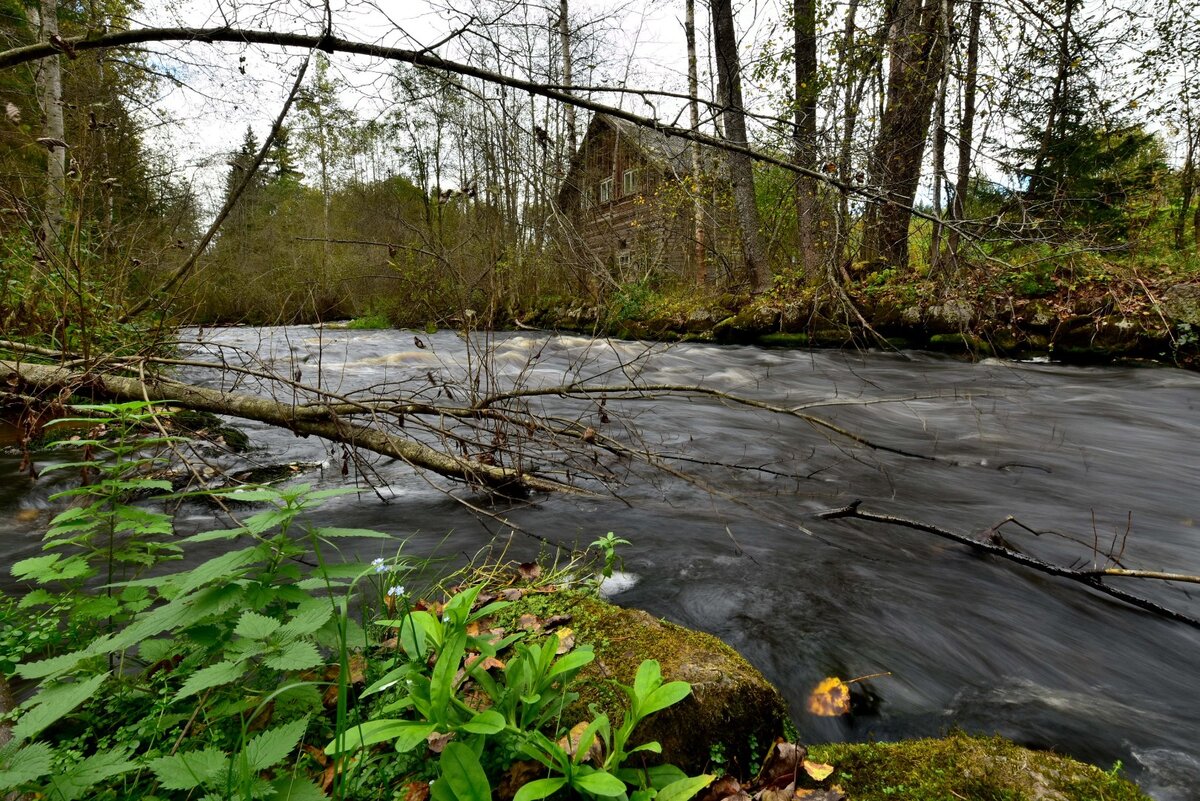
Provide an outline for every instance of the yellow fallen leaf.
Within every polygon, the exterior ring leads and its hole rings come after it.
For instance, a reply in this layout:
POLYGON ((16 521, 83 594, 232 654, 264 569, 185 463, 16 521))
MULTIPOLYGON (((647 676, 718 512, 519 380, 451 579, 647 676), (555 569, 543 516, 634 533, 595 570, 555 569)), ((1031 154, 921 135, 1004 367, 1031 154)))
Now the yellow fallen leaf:
POLYGON ((554 630, 554 635, 558 638, 559 642, 556 652, 557 655, 563 655, 570 651, 575 645, 575 637, 572 629, 568 627, 564 627, 554 630))
POLYGON ((850 712, 850 704, 849 687, 845 682, 836 677, 828 677, 820 682, 810 695, 808 699, 807 707, 812 714, 820 716, 839 716, 850 712))
POLYGON ((806 759, 803 762, 803 767, 806 773, 814 780, 819 782, 823 781, 831 775, 834 769, 834 765, 813 762, 806 759))

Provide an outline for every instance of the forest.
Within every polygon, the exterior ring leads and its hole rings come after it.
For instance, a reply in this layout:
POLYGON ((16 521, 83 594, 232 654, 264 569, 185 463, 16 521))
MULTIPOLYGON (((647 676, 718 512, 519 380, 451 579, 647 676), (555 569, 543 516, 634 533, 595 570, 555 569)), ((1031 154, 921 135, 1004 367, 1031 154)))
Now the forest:
POLYGON ((287 799, 753 801, 925 798, 1141 798, 1184 799, 1200 779, 1187 721, 1200 711, 1190 668, 1200 617, 1187 587, 1200 581, 1194 537, 1194 370, 1200 363, 1200 7, 1175 0, 847 0, 840 2, 425 0, 0 0, 0 525, 11 551, 0 580, 0 792, 17 799, 287 799))

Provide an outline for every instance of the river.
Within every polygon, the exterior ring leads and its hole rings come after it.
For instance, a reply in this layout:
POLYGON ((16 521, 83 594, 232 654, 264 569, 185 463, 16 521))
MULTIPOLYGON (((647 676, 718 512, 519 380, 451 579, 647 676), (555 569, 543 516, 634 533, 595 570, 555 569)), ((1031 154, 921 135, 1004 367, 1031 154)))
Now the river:
MULTIPOLYGON (((989 557, 918 531, 858 521, 819 519, 815 513, 862 499, 862 509, 908 517, 967 534, 982 532, 1012 514, 1034 529, 1058 531, 1076 539, 1004 528, 1007 541, 1040 558, 1078 566, 1113 548, 1127 566, 1200 574, 1200 375, 1168 368, 1084 367, 993 361, 971 364, 933 355, 788 350, 694 344, 657 345, 532 334, 501 334, 490 341, 493 381, 537 386, 583 376, 654 383, 697 384, 780 405, 801 406, 883 445, 938 458, 929 460, 870 450, 796 419, 700 397, 611 402, 587 419, 604 432, 634 425, 646 446, 697 460, 672 464, 693 474, 701 484, 635 470, 617 498, 544 497, 535 505, 500 509, 516 524, 556 542, 585 544, 608 530, 630 540, 615 601, 715 634, 742 652, 786 693, 803 740, 883 739, 944 733, 952 727, 1004 736, 1108 766, 1117 759, 1156 799, 1195 799, 1200 782, 1200 630, 1150 615, 1080 586, 989 557), (803 712, 806 694, 824 676, 854 677, 882 671, 893 675, 864 682, 862 703, 846 719, 815 718, 803 712), (732 472, 700 462, 738 463, 768 470, 732 472)), ((287 373, 297 370, 340 390, 462 375, 468 369, 464 343, 451 332, 340 331, 291 328, 188 331, 207 345, 240 346, 287 373)), ((401 463, 371 457, 377 490, 330 501, 320 514, 338 524, 383 529, 406 539, 406 550, 457 558, 474 553, 505 532, 494 521, 480 521, 442 491, 446 482, 416 476, 401 463)), ((12 521, 11 558, 34 552, 52 480, 32 484, 16 474, 17 459, 0 458, 0 514, 12 521)), ((330 467, 306 477, 325 486, 344 485, 339 448, 250 424, 257 460, 325 461, 330 467)), ((1200 616, 1200 603, 1178 587, 1123 584, 1177 610, 1200 616)), ((517 535, 513 555, 536 555, 538 541, 517 535)), ((184 508, 185 525, 203 525, 207 512, 184 508)))

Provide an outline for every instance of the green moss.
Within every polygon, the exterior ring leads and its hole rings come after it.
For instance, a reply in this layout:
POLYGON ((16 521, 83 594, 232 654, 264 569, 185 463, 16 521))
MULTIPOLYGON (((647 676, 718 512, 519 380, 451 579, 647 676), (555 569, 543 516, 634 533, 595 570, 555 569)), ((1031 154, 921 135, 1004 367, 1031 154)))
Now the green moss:
POLYGON ((805 333, 793 333, 775 332, 758 337, 758 344, 765 346, 782 347, 801 347, 809 344, 809 336, 805 333))
POLYGON ((999 737, 975 737, 956 732, 945 738, 902 741, 897 743, 837 744, 809 747, 809 759, 835 765, 834 781, 855 801, 956 801, 962 799, 981 801, 1150 801, 1136 786, 1118 775, 1117 769, 1108 772, 1061 755, 1027 749, 999 737))
POLYGON ((383 313, 370 313, 365 316, 356 318, 348 322, 345 327, 351 330, 365 330, 388 329, 392 327, 387 315, 383 313))
POLYGON ((711 635, 658 620, 644 612, 618 607, 578 592, 561 591, 548 593, 530 593, 497 615, 496 623, 510 630, 517 628, 521 614, 531 614, 543 620, 554 615, 572 615, 569 623, 578 644, 592 644, 597 658, 580 674, 576 689, 581 698, 563 714, 569 724, 592 717, 589 706, 606 713, 617 724, 628 701, 619 684, 631 685, 638 667, 646 658, 659 660, 665 680, 681 680, 691 683, 694 695, 642 723, 635 735, 638 741, 657 740, 662 743, 665 759, 691 771, 702 770, 709 761, 710 746, 722 746, 732 767, 753 771, 756 744, 763 749, 782 733, 788 718, 786 704, 776 689, 736 651, 711 635))
POLYGON ((992 347, 985 341, 971 334, 952 333, 950 334, 936 334, 930 337, 929 344, 930 349, 949 351, 964 351, 989 356, 992 352, 992 347))

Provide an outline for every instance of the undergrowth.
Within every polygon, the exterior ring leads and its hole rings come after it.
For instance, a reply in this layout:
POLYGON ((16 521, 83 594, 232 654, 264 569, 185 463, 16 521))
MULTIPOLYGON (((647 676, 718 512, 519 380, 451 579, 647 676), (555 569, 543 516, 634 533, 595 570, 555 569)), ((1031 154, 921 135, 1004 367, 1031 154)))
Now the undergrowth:
MULTIPOLYGON (((41 555, 18 561, 10 572, 29 588, 23 595, 0 599, 0 676, 25 698, 1 723, 12 737, 0 749, 0 791, 48 799, 271 799, 300 801, 403 798, 416 785, 437 801, 489 799, 502 779, 511 782, 514 762, 537 767, 520 781, 516 801, 533 801, 554 795, 684 801, 712 781, 710 776, 690 777, 671 765, 640 772, 625 765, 630 754, 659 751, 658 744, 633 741, 636 722, 684 698, 691 690, 685 682, 663 682, 657 661, 643 662, 613 726, 603 709, 567 739, 558 722, 578 670, 593 659, 591 648, 480 628, 509 602, 483 594, 483 583, 456 586, 440 600, 422 600, 404 586, 424 564, 381 532, 314 525, 308 514, 331 497, 354 490, 251 486, 217 493, 259 509, 225 528, 181 537, 162 504, 181 497, 153 474, 159 460, 153 449, 167 441, 135 436, 159 410, 142 402, 89 408, 107 418, 68 445, 82 456, 55 469, 80 471, 83 483, 54 497, 70 504, 51 521, 41 555), (339 542, 377 538, 382 556, 366 564, 341 556, 339 542)), ((611 572, 619 539, 610 536, 598 542, 596 558, 611 572)))

